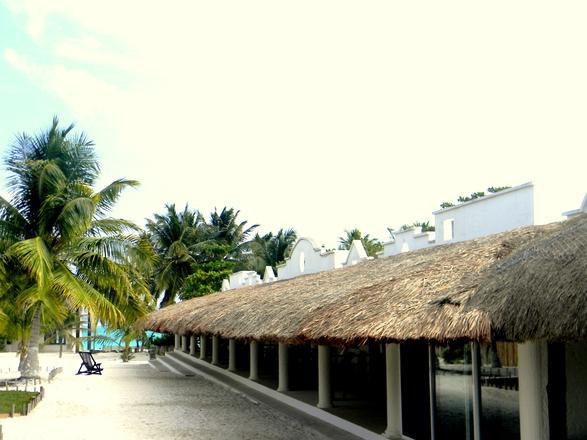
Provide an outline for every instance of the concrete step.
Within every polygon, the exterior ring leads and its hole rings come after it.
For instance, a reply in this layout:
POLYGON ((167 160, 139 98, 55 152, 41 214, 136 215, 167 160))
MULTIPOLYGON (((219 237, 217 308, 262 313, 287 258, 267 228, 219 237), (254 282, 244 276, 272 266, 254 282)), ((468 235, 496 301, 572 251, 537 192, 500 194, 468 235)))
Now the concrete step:
POLYGON ((170 352, 164 356, 158 358, 159 362, 166 368, 170 371, 176 374, 184 376, 194 376, 195 374, 193 370, 182 362, 172 356, 170 352))
POLYGON ((196 371, 199 371, 201 363, 196 360, 196 358, 186 353, 180 352, 170 352, 166 355, 177 361, 183 364, 183 365, 196 371))
POLYGON ((149 364, 155 369, 159 372, 170 372, 170 370, 158 359, 154 359, 156 360, 149 360, 149 364))

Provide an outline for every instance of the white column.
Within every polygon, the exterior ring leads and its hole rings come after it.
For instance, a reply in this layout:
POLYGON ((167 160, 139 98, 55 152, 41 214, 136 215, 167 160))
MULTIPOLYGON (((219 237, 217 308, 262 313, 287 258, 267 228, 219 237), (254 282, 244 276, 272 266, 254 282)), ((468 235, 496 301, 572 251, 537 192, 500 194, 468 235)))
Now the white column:
POLYGON ((330 371, 330 347, 325 345, 319 345, 318 350, 318 408, 332 408, 331 394, 330 371))
POLYGON ((181 347, 183 352, 187 352, 188 350, 188 336, 182 336, 182 347, 181 347))
POLYGON ((392 439, 402 439, 402 419, 401 396, 401 375, 400 346, 396 343, 390 343, 385 346, 386 358, 386 383, 387 405, 387 428, 383 435, 387 438, 392 439))
POLYGON ((205 359, 207 348, 207 339, 206 335, 200 335, 200 359, 203 360, 205 359))
POLYGON ((259 381, 258 366, 258 342, 254 340, 250 342, 250 372, 249 379, 255 381, 259 381))
POLYGON ((472 395, 473 411, 473 439, 481 439, 481 422, 482 406, 480 368, 481 368, 480 361, 479 343, 475 341, 470 344, 471 349, 472 367, 472 383, 473 391, 472 395))
POLYGON ((233 372, 236 371, 236 347, 235 340, 233 339, 229 339, 229 361, 228 370, 233 372))
POLYGON ((180 349, 180 335, 178 334, 174 334, 175 339, 174 340, 174 349, 175 351, 179 351, 180 349))
POLYGON ((218 360, 218 351, 219 339, 217 335, 213 335, 212 338, 212 365, 218 365, 219 361, 218 360))
POLYGON ((287 344, 279 342, 278 347, 278 386, 277 391, 282 392, 288 391, 288 349, 287 344))
POLYGON ((543 440, 548 438, 545 422, 547 415, 544 404, 546 389, 543 378, 542 357, 542 352, 545 348, 542 343, 533 341, 518 344, 518 360, 519 394, 520 430, 521 440, 543 440))
POLYGON ((191 334, 190 339, 189 353, 191 356, 195 356, 196 350, 196 336, 191 334))

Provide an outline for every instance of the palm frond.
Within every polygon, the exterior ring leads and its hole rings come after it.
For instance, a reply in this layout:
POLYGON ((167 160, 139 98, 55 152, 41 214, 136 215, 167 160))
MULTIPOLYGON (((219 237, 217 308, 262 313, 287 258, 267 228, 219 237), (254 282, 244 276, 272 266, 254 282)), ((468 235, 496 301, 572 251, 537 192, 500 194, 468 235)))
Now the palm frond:
POLYGON ((96 206, 96 213, 101 216, 106 214, 115 205, 123 191, 128 188, 135 188, 139 186, 139 182, 135 180, 121 179, 117 179, 95 194, 92 198, 96 206))
POLYGON ((28 271, 34 278, 41 289, 46 288, 50 281, 53 263, 53 259, 50 251, 41 237, 34 238, 18 242, 13 245, 8 249, 7 254, 17 259, 28 271))
POLYGON ((91 313, 103 322, 118 322, 122 320, 123 316, 116 306, 106 299, 102 294, 87 283, 72 274, 68 268, 59 262, 54 273, 52 289, 61 296, 68 302, 70 308, 75 309, 84 307, 91 311, 91 313))

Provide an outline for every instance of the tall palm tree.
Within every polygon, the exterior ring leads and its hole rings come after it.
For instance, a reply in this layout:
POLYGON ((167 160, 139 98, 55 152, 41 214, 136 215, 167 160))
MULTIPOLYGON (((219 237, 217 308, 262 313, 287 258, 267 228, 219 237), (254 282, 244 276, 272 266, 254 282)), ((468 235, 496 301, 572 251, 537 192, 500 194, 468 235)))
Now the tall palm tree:
POLYGON ((216 208, 211 214, 208 227, 210 238, 220 243, 227 244, 230 248, 228 256, 229 259, 237 260, 241 258, 244 252, 246 252, 250 243, 251 237, 254 231, 259 225, 255 224, 247 227, 247 221, 239 221, 238 218, 240 211, 233 208, 224 207, 220 213, 216 208))
POLYGON ((271 266, 275 273, 277 265, 284 262, 297 238, 297 235, 294 229, 281 229, 274 235, 270 233, 260 236, 257 234, 250 244, 252 252, 251 265, 253 269, 262 274, 266 266, 271 266))
POLYGON ((31 315, 30 335, 21 367, 22 376, 37 376, 39 371, 38 356, 41 327, 43 317, 62 322, 70 312, 83 308, 87 309, 98 319, 107 324, 120 325, 125 321, 125 310, 133 309, 138 314, 145 313, 150 294, 141 274, 149 260, 149 250, 136 234, 139 228, 129 221, 107 217, 124 189, 139 185, 135 180, 118 179, 99 191, 93 189, 100 170, 92 141, 83 134, 72 134, 73 124, 61 130, 55 117, 50 129, 36 136, 20 134, 10 149, 5 162, 9 174, 8 187, 11 196, 10 201, 0 197, 0 236, 3 246, 0 262, 0 292, 6 297, 12 298, 21 309, 31 315), (10 280, 13 273, 26 275, 17 286, 10 280))
POLYGON ((190 248, 199 241, 203 240, 201 229, 203 225, 203 219, 197 211, 193 211, 186 205, 182 211, 178 212, 174 204, 165 205, 166 212, 162 214, 155 214, 153 220, 147 219, 146 228, 159 259, 155 273, 155 284, 157 292, 163 292, 162 306, 172 303, 181 289, 185 278, 192 273, 192 265, 196 262, 190 248))

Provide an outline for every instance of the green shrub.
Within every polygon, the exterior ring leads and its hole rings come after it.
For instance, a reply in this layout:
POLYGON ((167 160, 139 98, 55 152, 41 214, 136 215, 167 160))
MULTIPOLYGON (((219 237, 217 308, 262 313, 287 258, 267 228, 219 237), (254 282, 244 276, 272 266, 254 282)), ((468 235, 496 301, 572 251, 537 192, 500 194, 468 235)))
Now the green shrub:
POLYGON ((175 339, 173 334, 164 333, 160 336, 153 338, 152 337, 151 343, 155 346, 173 346, 175 343, 175 339))

